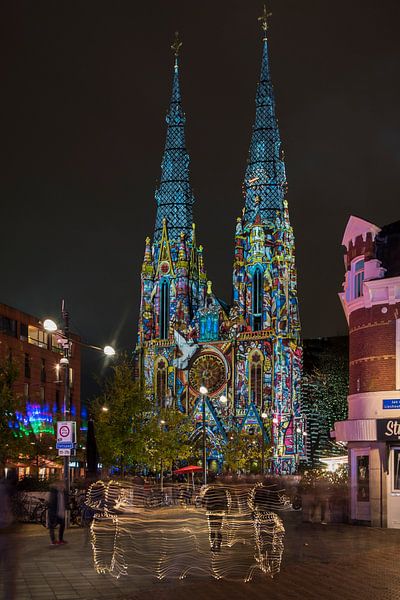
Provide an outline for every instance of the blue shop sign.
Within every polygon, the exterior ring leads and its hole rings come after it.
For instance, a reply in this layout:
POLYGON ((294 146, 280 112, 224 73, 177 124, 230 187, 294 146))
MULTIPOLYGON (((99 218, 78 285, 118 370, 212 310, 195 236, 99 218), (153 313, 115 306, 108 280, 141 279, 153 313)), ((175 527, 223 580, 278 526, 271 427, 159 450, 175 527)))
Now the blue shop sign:
POLYGON ((383 409, 400 409, 400 398, 396 398, 398 399, 383 399, 383 409))

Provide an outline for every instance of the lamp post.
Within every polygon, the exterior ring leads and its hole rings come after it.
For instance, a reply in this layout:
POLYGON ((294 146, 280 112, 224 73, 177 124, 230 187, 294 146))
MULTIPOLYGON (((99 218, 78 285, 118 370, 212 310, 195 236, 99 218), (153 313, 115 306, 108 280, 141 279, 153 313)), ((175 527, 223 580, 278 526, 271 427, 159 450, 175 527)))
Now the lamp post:
POLYGON ((160 488, 162 493, 163 491, 163 436, 164 426, 167 422, 163 419, 161 419, 159 425, 160 423, 160 450, 161 448, 160 467, 161 471, 160 476, 160 488))
POLYGON ((203 460, 202 458, 203 466, 203 482, 205 486, 207 482, 207 467, 206 444, 206 434, 205 413, 206 413, 205 409, 205 405, 206 395, 208 394, 208 390, 205 385, 201 385, 199 390, 202 397, 202 426, 203 424, 202 433, 202 450, 203 460))
MULTIPOLYGON (((71 345, 69 323, 69 313, 66 309, 65 301, 62 299, 61 314, 63 322, 63 328, 59 330, 57 324, 51 319, 44 319, 43 326, 47 332, 59 334, 62 340, 63 356, 60 361, 60 366, 64 368, 64 385, 63 408, 63 417, 65 421, 70 421, 70 371, 69 364, 71 345)), ((64 456, 64 470, 63 468, 64 478, 65 490, 68 495, 70 494, 70 466, 69 468, 70 459, 69 455, 64 456)), ((91 345, 78 341, 74 341, 81 346, 103 351, 105 355, 110 357, 115 355, 115 350, 110 346, 106 346, 102 349, 96 346, 91 345)), ((67 527, 69 524, 69 511, 65 509, 66 517, 65 521, 67 527)))
POLYGON ((261 414, 262 424, 262 429, 261 434, 262 438, 261 443, 262 441, 262 448, 261 467, 261 471, 263 478, 265 474, 265 447, 264 426, 264 422, 268 417, 268 413, 264 411, 263 410, 261 414))

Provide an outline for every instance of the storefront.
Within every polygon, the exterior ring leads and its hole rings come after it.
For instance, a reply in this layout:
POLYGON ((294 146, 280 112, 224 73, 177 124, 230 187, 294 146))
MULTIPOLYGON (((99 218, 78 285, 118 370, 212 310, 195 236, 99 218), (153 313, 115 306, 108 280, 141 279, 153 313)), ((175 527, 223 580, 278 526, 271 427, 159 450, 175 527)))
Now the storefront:
POLYGON ((350 487, 350 518, 352 522, 368 524, 379 527, 400 528, 400 416, 399 418, 379 419, 352 420, 336 423, 335 432, 337 441, 348 441, 350 473, 349 483, 350 487))

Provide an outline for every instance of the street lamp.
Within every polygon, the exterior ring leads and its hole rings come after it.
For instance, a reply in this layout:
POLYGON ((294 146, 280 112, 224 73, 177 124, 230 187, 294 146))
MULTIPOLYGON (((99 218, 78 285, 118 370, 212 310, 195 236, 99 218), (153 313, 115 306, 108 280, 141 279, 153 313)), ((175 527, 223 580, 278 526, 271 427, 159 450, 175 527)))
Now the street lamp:
POLYGON ((206 386, 202 384, 199 389, 200 393, 202 397, 202 423, 203 427, 202 432, 202 439, 203 461, 203 482, 205 486, 207 482, 207 468, 206 445, 206 435, 205 412, 205 403, 206 395, 208 394, 208 390, 206 386))
POLYGON ((159 422, 160 428, 160 437, 161 435, 160 442, 161 449, 160 466, 160 471, 161 469, 160 478, 160 485, 161 493, 163 493, 163 441, 163 436, 164 426, 167 422, 163 419, 162 418, 159 422))

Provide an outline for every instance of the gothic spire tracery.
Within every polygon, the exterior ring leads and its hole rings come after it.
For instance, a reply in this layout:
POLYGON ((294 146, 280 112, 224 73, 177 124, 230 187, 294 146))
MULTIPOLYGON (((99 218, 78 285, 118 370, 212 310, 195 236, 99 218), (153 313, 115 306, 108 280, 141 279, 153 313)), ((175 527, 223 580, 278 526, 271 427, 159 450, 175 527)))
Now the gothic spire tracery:
POLYGON ((160 183, 156 192, 157 212, 154 236, 154 243, 160 242, 163 226, 163 218, 167 222, 170 241, 179 241, 181 232, 184 232, 186 236, 190 237, 193 218, 192 209, 194 199, 189 180, 189 156, 186 149, 184 125, 185 126, 185 116, 182 106, 179 79, 179 64, 178 53, 182 44, 177 36, 172 46, 175 56, 172 90, 170 105, 166 118, 167 128, 166 142, 161 167, 161 176, 160 183))
POLYGON ((283 158, 281 154, 281 142, 275 110, 275 102, 273 88, 270 74, 267 33, 269 15, 264 6, 264 13, 261 18, 263 31, 263 49, 261 71, 256 97, 256 114, 254 123, 244 184, 245 196, 245 212, 244 216, 246 222, 253 221, 257 209, 259 209, 262 220, 274 220, 277 211, 282 211, 286 182, 285 168, 283 158), (258 207, 255 201, 259 198, 258 207))

